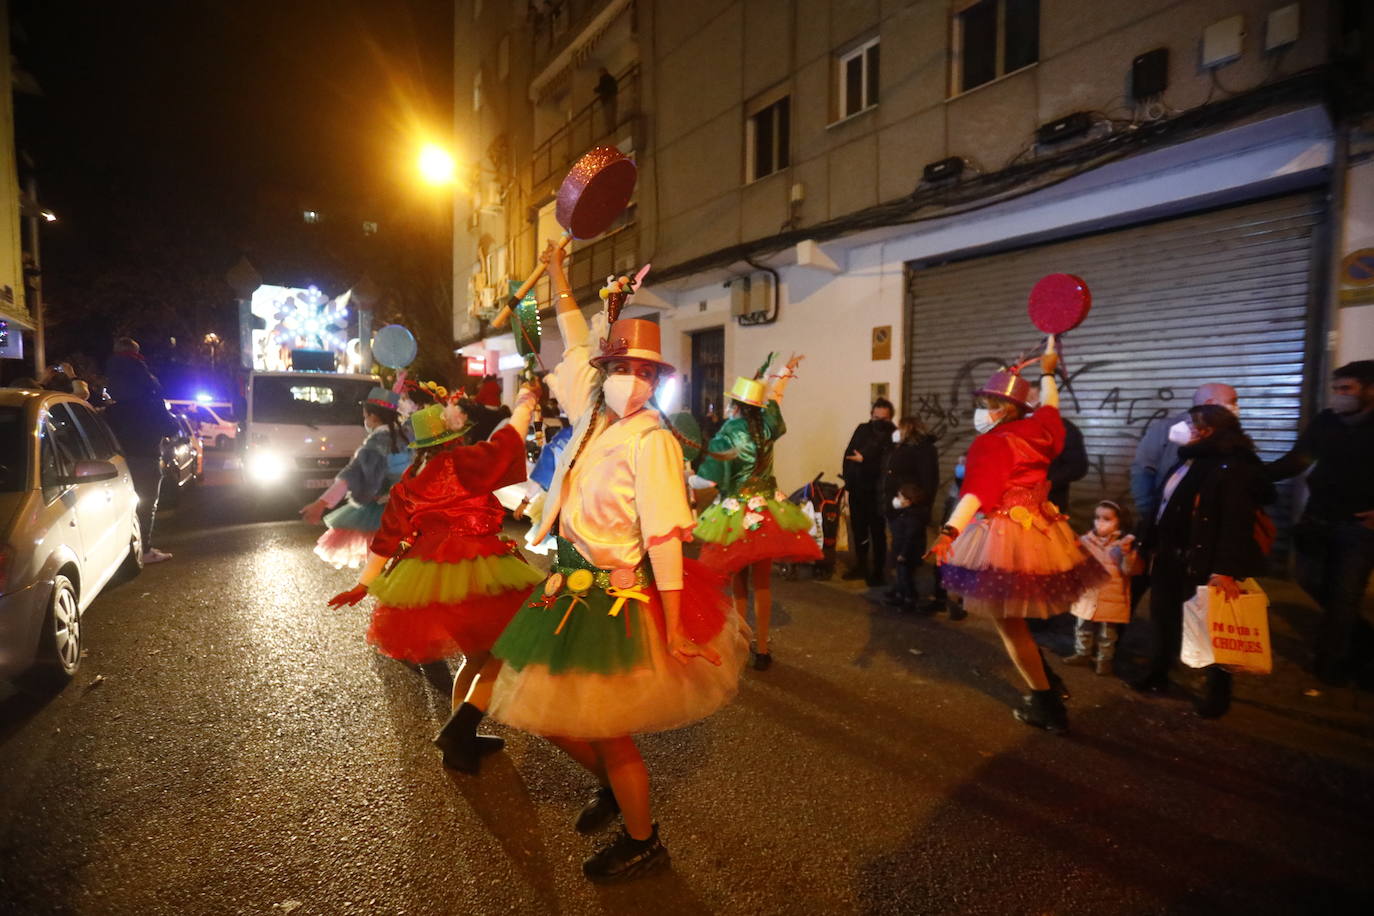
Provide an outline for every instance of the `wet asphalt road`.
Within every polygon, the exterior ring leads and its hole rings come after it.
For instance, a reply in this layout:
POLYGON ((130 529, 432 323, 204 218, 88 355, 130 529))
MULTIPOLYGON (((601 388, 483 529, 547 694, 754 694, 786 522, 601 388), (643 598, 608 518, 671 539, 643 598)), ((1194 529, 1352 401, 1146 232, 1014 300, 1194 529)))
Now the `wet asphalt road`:
POLYGON ((1041 735, 1011 719, 1012 673, 985 621, 903 618, 841 583, 779 582, 774 668, 746 675, 738 701, 705 723, 642 740, 672 870, 624 887, 597 888, 582 880, 579 864, 599 843, 570 829, 591 782, 546 742, 493 725, 509 742, 477 778, 446 773, 428 740, 448 706, 444 681, 378 657, 364 644, 365 610, 324 607, 353 577, 320 564, 309 551, 317 532, 291 520, 289 505, 253 507, 234 486, 195 491, 164 521, 160 544, 176 556, 100 596, 86 616, 87 657, 74 683, 49 701, 0 688, 0 903, 3 913, 161 914, 534 913, 1367 913, 1374 902, 1374 695, 1347 689, 1304 695, 1314 685, 1295 665, 1313 613, 1288 586, 1277 585, 1275 625, 1282 657, 1272 678, 1238 678, 1236 709, 1219 723, 1196 720, 1183 700, 1137 700, 1117 680, 1070 669, 1072 736, 1041 735))

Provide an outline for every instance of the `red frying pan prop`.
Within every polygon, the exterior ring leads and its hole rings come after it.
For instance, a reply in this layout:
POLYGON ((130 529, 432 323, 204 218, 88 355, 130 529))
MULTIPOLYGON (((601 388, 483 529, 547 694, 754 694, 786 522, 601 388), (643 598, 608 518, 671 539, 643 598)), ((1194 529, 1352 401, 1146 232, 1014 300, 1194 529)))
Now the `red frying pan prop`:
MULTIPOLYGON (((556 198, 556 219, 565 229, 558 247, 565 248, 572 239, 590 239, 605 232, 629 203, 638 178, 635 163, 614 147, 603 146, 594 148, 582 156, 573 166, 561 185, 556 198)), ((512 306, 519 303, 544 274, 546 267, 541 261, 492 322, 492 327, 500 329, 509 321, 512 306)))
POLYGON ((1055 337, 1077 327, 1087 316, 1091 308, 1092 300, 1090 290, 1083 279, 1071 274, 1057 273, 1045 276, 1035 284, 1030 293, 1028 303, 1028 313, 1034 325, 1049 336, 1046 345, 1046 353, 1055 349, 1055 337))

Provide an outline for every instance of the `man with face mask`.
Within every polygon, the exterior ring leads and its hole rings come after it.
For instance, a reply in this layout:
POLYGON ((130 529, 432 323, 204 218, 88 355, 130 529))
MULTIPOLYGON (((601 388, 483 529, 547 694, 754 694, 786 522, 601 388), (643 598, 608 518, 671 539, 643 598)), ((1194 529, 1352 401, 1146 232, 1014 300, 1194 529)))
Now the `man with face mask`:
POLYGON ((892 436, 896 429, 892 421, 894 410, 892 403, 883 397, 873 402, 869 421, 857 426, 845 450, 842 474, 848 492, 855 563, 844 579, 865 579, 869 586, 877 587, 883 585, 886 560, 886 533, 880 487, 885 456, 893 445, 892 436), (872 565, 868 565, 871 551, 872 565))
POLYGON ((1300 585, 1323 607, 1323 617, 1317 636, 1315 674, 1328 686, 1346 685, 1357 666, 1354 650, 1357 631, 1370 629, 1361 616, 1361 605, 1374 565, 1374 433, 1374 360, 1359 360, 1335 369, 1327 409, 1319 413, 1304 429, 1290 452, 1266 466, 1273 480, 1293 478, 1315 464, 1307 480, 1309 496, 1304 515, 1294 532, 1300 585))
MULTIPOLYGON (((1172 417, 1158 418, 1150 422, 1138 444, 1130 472, 1131 493, 1137 510, 1137 517, 1142 521, 1154 517, 1159 504, 1159 492, 1164 483, 1163 475, 1178 463, 1178 448, 1187 443, 1191 434, 1188 425, 1189 413, 1185 410, 1172 417)), ((1193 394, 1192 407, 1213 404, 1226 407, 1239 417, 1240 411, 1236 389, 1228 384, 1214 382, 1200 385, 1193 394)))

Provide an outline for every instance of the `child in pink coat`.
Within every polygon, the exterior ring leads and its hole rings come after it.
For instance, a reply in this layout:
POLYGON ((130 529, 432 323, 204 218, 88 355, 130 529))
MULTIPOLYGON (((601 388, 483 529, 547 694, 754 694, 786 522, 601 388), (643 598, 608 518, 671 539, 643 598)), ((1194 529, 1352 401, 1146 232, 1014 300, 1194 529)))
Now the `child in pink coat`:
POLYGON ((1098 675, 1110 674, 1120 629, 1131 619, 1130 578, 1140 572, 1140 558, 1136 551, 1133 535, 1124 535, 1123 513, 1119 504, 1104 499, 1095 506, 1093 529, 1080 537, 1080 542, 1086 551, 1098 561, 1111 578, 1105 584, 1087 591, 1076 600, 1071 609, 1075 619, 1075 653, 1064 662, 1069 665, 1093 665, 1098 675))

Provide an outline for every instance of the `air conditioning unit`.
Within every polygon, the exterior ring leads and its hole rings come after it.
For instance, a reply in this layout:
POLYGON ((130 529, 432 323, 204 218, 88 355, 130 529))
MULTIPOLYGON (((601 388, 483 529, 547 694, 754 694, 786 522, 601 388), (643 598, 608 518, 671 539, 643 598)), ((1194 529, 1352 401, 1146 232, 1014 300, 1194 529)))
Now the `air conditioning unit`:
POLYGON ((730 289, 731 303, 731 314, 741 324, 754 324, 766 319, 772 307, 775 293, 773 275, 764 272, 733 278, 724 284, 730 289))

